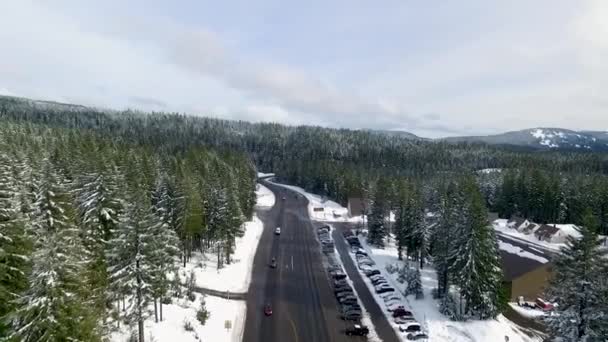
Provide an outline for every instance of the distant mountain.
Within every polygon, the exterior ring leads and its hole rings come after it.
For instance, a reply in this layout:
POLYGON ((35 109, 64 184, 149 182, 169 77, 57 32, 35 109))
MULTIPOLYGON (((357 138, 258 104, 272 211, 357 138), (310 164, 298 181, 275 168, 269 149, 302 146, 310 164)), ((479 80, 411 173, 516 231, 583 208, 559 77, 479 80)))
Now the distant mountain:
POLYGON ((401 137, 408 139, 415 140, 430 140, 430 139, 418 136, 412 133, 406 131, 392 130, 367 130, 371 132, 392 136, 396 136, 401 137))
POLYGON ((608 133, 596 131, 576 131, 558 128, 533 128, 517 131, 513 131, 495 135, 481 136, 449 137, 442 140, 450 142, 480 142, 495 145, 502 145, 532 148, 546 150, 577 150, 600 151, 608 151, 608 133))

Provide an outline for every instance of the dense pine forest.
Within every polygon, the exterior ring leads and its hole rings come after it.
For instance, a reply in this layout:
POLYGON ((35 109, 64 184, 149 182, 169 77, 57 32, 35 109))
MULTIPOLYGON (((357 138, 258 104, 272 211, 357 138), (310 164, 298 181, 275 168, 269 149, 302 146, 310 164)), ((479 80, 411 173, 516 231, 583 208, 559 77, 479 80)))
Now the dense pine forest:
MULTIPOLYGON (((302 126, 293 127, 269 123, 257 124, 163 113, 146 114, 132 111, 121 112, 96 110, 80 106, 51 104, 0 96, 0 116, 1 120, 32 122, 54 127, 89 130, 111 139, 120 137, 124 142, 145 146, 170 153, 182 153, 193 146, 213 147, 218 151, 242 151, 248 154, 259 170, 274 172, 284 181, 301 186, 312 192, 330 197, 344 204, 349 196, 369 197, 379 179, 384 178, 395 188, 400 179, 407 178, 424 183, 434 189, 453 178, 479 170, 498 169, 504 172, 477 174, 483 195, 490 210, 499 212, 504 218, 516 215, 530 218, 540 223, 581 223, 584 209, 589 207, 600 220, 600 232, 608 235, 608 153, 561 151, 540 151, 491 146, 482 144, 450 143, 439 141, 413 140, 403 136, 383 134, 379 132, 302 126)), ((394 190, 385 194, 394 202, 394 190)))
MULTIPOLYGON (((162 304, 176 278, 169 277, 182 260, 184 264, 194 249, 215 248, 220 263, 230 263, 235 238, 241 234, 242 223, 251 217, 255 200, 255 169, 245 154, 188 146, 171 152, 146 142, 123 139, 120 135, 109 137, 87 129, 68 128, 23 121, 10 121, 3 118, 0 127, 0 318, 0 341, 100 341, 119 324, 139 325, 141 331, 151 303, 162 312, 162 304)), ((134 135, 139 128, 132 126, 134 135)))
MULTIPOLYGON (((381 246, 390 232, 395 235, 401 256, 417 261, 432 260, 438 273, 437 295, 443 312, 454 319, 486 319, 498 316, 506 302, 500 288, 501 278, 497 240, 488 222, 488 211, 494 211, 504 218, 522 216, 539 223, 572 223, 584 226, 584 242, 568 241, 571 252, 557 263, 558 280, 580 264, 598 266, 589 270, 588 279, 576 284, 589 294, 586 308, 575 297, 563 304, 564 312, 588 320, 598 318, 587 311, 608 315, 605 299, 591 304, 592 298, 604 298, 608 287, 600 275, 607 268, 597 245, 597 233, 608 234, 608 154, 586 152, 540 151, 474 144, 419 140, 377 132, 261 123, 257 124, 163 113, 120 112, 0 97, 0 260, 0 317, 0 336, 22 341, 54 341, 76 331, 82 336, 69 336, 76 340, 93 341, 102 339, 113 324, 142 322, 142 308, 152 302, 161 304, 171 284, 167 276, 176 266, 175 260, 186 261, 193 249, 215 247, 219 259, 229 263, 235 237, 242 233, 238 228, 252 214, 254 202, 255 169, 276 173, 281 180, 345 203, 349 196, 361 197, 369 201, 369 243, 381 246), (467 306, 457 309, 448 293, 454 285, 467 306), (385 219, 392 211, 397 218, 393 225, 385 219), (126 302, 129 310, 119 310, 126 302), (592 288, 584 284, 601 283, 592 288)), ((557 335, 603 333, 606 327, 589 324, 575 331, 570 323, 556 320, 553 326, 557 335)), ((555 294, 565 290, 563 284, 555 283, 549 292, 555 294)))

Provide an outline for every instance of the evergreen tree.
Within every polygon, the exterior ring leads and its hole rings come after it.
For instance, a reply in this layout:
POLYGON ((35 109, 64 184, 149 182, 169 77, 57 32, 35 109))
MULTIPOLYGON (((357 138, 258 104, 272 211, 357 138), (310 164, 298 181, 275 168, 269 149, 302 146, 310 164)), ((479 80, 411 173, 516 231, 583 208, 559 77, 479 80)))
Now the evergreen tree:
POLYGON ((81 278, 83 271, 83 262, 80 256, 78 230, 74 223, 74 214, 69 205, 70 201, 67 190, 67 186, 47 160, 37 182, 34 206, 35 210, 31 219, 35 250, 31 256, 32 270, 28 280, 30 286, 16 302, 18 309, 10 316, 14 329, 12 336, 22 341, 55 341, 62 340, 85 341, 94 341, 100 338, 94 314, 88 306, 88 294, 83 292, 84 287, 81 278))
POLYGON ((380 179, 377 183, 373 198, 371 209, 371 213, 369 217, 368 228, 368 234, 367 239, 370 244, 377 246, 384 246, 384 240, 388 233, 388 224, 386 219, 389 214, 390 205, 387 197, 389 184, 385 179, 380 179))
POLYGON ((12 167, 15 163, 13 158, 0 153, 0 341, 8 335, 8 328, 2 318, 16 309, 16 300, 27 287, 27 276, 29 272, 29 257, 31 246, 30 237, 26 234, 25 227, 26 219, 20 210, 19 195, 19 182, 12 167))
POLYGON ((584 216, 584 224, 580 227, 581 239, 569 237, 566 244, 554 261, 554 273, 546 295, 558 304, 556 308, 557 314, 547 317, 548 324, 554 336, 560 338, 564 341, 579 341, 590 340, 605 337, 608 333, 606 298, 606 272, 607 268, 606 253, 599 248, 600 244, 596 232, 598 225, 597 218, 592 215, 591 211, 587 210, 584 216))
POLYGON ((451 273, 455 276, 455 282, 459 288, 465 304, 463 312, 468 315, 477 317, 481 319, 494 318, 499 314, 500 306, 499 295, 502 279, 502 271, 500 265, 498 243, 494 231, 487 220, 487 212, 481 195, 475 184, 469 180, 464 181, 468 210, 465 224, 459 232, 457 246, 451 273))
POLYGON ((154 235, 163 225, 154 212, 149 200, 142 190, 135 190, 134 194, 128 198, 128 203, 124 203, 124 212, 120 215, 118 224, 110 242, 108 251, 109 263, 110 287, 114 292, 114 299, 118 300, 127 296, 127 303, 122 318, 130 325, 137 325, 139 342, 144 342, 144 321, 150 314, 148 306, 154 300, 153 284, 155 277, 155 257, 154 250, 157 246, 154 235))

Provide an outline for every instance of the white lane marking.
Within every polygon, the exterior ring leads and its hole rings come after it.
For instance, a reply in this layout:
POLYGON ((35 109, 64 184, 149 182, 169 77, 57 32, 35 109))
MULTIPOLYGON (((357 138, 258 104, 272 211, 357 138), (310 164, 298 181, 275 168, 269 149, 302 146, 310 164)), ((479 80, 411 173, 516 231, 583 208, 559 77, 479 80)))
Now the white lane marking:
POLYGON ((293 262, 293 254, 291 257, 291 265, 292 271, 294 269, 293 262))

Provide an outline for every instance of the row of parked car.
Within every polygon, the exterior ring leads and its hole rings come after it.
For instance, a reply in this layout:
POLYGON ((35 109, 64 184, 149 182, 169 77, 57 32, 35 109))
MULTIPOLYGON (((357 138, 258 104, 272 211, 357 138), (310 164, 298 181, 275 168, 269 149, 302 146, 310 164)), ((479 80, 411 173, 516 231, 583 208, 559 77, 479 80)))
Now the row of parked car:
POLYGON ((328 225, 324 225, 317 228, 317 234, 321 243, 322 251, 325 253, 330 253, 334 252, 335 246, 330 234, 330 228, 328 225))
POLYGON ((365 326, 360 324, 362 313, 362 309, 358 299, 353 289, 348 281, 348 276, 343 269, 334 252, 334 244, 330 234, 330 227, 325 225, 317 228, 317 233, 323 249, 326 255, 328 263, 327 268, 333 290, 339 309, 341 318, 347 321, 352 321, 354 324, 345 330, 346 335, 354 335, 365 336, 369 334, 369 329, 365 326), (332 253, 329 252, 330 248, 332 253))
POLYGON ((402 298, 389 283, 388 281, 375 266, 375 262, 370 258, 368 254, 362 247, 358 238, 350 231, 345 231, 344 236, 351 247, 351 251, 355 256, 360 272, 369 278, 374 287, 374 290, 383 301, 386 308, 391 314, 394 321, 398 326, 400 331, 404 334, 408 340, 423 340, 429 337, 423 333, 421 325, 415 320, 412 313, 405 308, 402 298))

